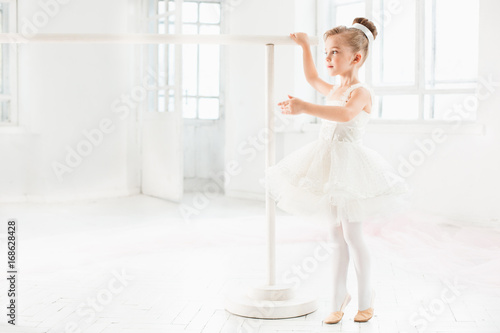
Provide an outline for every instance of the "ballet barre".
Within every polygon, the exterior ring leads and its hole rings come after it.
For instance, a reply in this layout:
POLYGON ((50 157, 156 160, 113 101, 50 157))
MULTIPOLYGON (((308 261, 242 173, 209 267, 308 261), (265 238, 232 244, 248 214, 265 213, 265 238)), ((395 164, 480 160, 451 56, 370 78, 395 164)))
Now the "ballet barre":
MULTIPOLYGON (((31 36, 13 33, 0 33, 0 44, 67 43, 134 44, 207 44, 230 45, 261 45, 266 47, 265 74, 265 112, 266 116, 265 123, 268 135, 265 152, 265 163, 266 169, 275 164, 274 97, 274 45, 297 45, 289 36, 255 35, 211 35, 177 34, 108 34, 38 33, 31 36)), ((266 188, 267 253, 267 271, 268 275, 267 284, 254 288, 247 293, 239 296, 226 299, 226 308, 229 312, 242 316, 254 318, 273 319, 288 318, 300 316, 313 312, 317 309, 316 299, 295 296, 291 286, 276 284, 276 245, 275 222, 275 203, 266 188)), ((318 37, 310 36, 309 40, 311 45, 318 45, 318 37)))
MULTIPOLYGON (((54 33, 42 33, 30 35, 26 35, 17 33, 0 33, 0 44, 7 44, 46 43, 94 43, 117 44, 208 44, 231 45, 294 45, 295 43, 289 36, 255 35, 231 35, 227 34, 213 35, 191 34, 98 34, 54 33)), ((318 45, 318 37, 310 37, 311 45, 318 45)))

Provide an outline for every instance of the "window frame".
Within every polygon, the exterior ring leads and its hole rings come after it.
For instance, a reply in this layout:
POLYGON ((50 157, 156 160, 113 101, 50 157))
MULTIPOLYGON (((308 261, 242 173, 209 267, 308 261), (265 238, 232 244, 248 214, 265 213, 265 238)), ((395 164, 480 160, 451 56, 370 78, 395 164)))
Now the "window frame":
MULTIPOLYGON (((219 45, 219 94, 216 96, 200 95, 199 91, 200 85, 199 86, 200 78, 200 46, 198 43, 197 48, 197 89, 198 93, 195 95, 186 95, 183 89, 182 95, 183 103, 185 103, 185 99, 190 98, 196 99, 196 117, 192 118, 188 118, 183 116, 183 120, 188 122, 214 122, 223 119, 223 110, 222 106, 223 96, 223 61, 222 59, 223 49, 221 45, 219 45), (199 117, 199 110, 200 100, 201 98, 212 99, 218 99, 219 109, 218 117, 214 119, 205 119, 199 117)), ((195 25, 199 35, 200 26, 218 26, 221 34, 223 31, 223 12, 224 14, 223 5, 224 7, 223 0, 183 0, 183 3, 191 2, 198 4, 198 20, 195 22, 185 22, 181 21, 181 25, 195 25), (219 23, 201 23, 199 19, 200 15, 200 3, 212 3, 219 4, 220 8, 220 18, 219 23)), ((168 26, 173 23, 168 22, 168 26)), ((169 28, 167 27, 167 32, 169 28)))
MULTIPOLYGON (((219 93, 217 96, 199 95, 199 85, 200 71, 199 67, 200 51, 199 45, 197 45, 197 59, 198 63, 197 74, 197 86, 198 94, 194 95, 186 95, 184 89, 180 92, 182 103, 186 102, 187 98, 195 98, 197 105, 195 118, 189 118, 182 116, 184 122, 198 122, 211 123, 216 122, 224 118, 224 54, 222 46, 219 46, 219 93), (202 98, 209 98, 218 99, 219 110, 217 119, 207 119, 199 118, 199 100, 202 98)), ((175 17, 176 13, 176 9, 170 10, 168 7, 169 0, 165 0, 167 7, 167 11, 163 14, 149 15, 150 6, 154 5, 157 12, 159 0, 146 0, 146 20, 147 24, 146 31, 151 32, 150 24, 154 24, 154 33, 159 33, 159 23, 160 19, 164 18, 165 34, 169 34, 172 27, 177 30, 176 24, 180 24, 181 29, 183 25, 196 25, 198 31, 201 26, 218 26, 222 34, 225 28, 224 19, 224 4, 222 0, 184 0, 183 3, 191 2, 199 4, 203 3, 215 3, 220 5, 220 19, 219 23, 203 23, 199 21, 199 16, 197 22, 182 22, 182 10, 181 13, 181 21, 177 22, 179 20, 170 21, 171 16, 175 17)), ((165 68, 166 72, 160 74, 166 74, 167 80, 165 88, 160 90, 164 90, 166 99, 175 98, 175 90, 176 82, 169 84, 168 74, 169 70, 169 55, 168 48, 165 48, 166 54, 165 68)), ((159 95, 157 91, 154 98, 155 100, 152 107, 148 102, 147 112, 160 112, 158 104, 159 95)), ((159 57, 159 48, 156 48, 155 57, 155 62, 158 63, 159 57)), ((175 110, 168 108, 168 102, 167 100, 164 112, 171 112, 175 110)), ((152 64, 147 59, 146 66, 152 64)), ((160 70, 157 67, 156 71, 160 70)))
MULTIPOLYGON (((9 127, 15 127, 19 126, 18 103, 18 61, 17 43, 6 44, 9 48, 8 52, 9 56, 8 61, 8 78, 9 94, 0 94, 0 102, 8 101, 10 104, 8 115, 9 119, 8 121, 2 121, 0 117, 0 127, 6 128, 9 127)), ((9 4, 9 12, 8 16, 9 24, 9 33, 17 33, 17 0, 0 0, 0 3, 4 3, 9 4)))
MULTIPOLYGON (((442 125, 453 130, 458 133, 462 132, 449 124, 457 122, 439 119, 425 119, 425 99, 427 94, 431 98, 438 94, 466 94, 475 95, 477 89, 479 76, 475 81, 475 87, 471 88, 426 88, 425 77, 425 42, 424 38, 425 32, 425 1, 415 0, 415 81, 413 85, 402 86, 396 85, 391 85, 377 86, 373 84, 373 61, 372 57, 368 57, 365 63, 365 81, 373 90, 376 96, 412 95, 417 96, 419 101, 418 110, 418 119, 396 119, 372 118, 370 122, 373 124, 380 124, 385 131, 391 127, 386 125, 406 125, 401 132, 405 132, 407 128, 415 132, 426 132, 437 125, 442 125), (425 127, 418 127, 422 125, 425 127)), ((364 3, 365 7, 365 17, 373 18, 373 0, 316 0, 321 4, 317 7, 327 6, 327 11, 326 21, 333 22, 332 26, 336 26, 336 10, 337 6, 347 5, 359 3, 364 3)), ((477 134, 483 133, 484 129, 483 125, 478 122, 478 108, 475 120, 462 120, 463 132, 477 134)), ((320 64, 323 60, 319 51, 317 61, 320 64)), ((321 23, 318 19, 318 31, 321 31, 321 23)), ((377 28, 382 29, 384 27, 377 24, 377 28)), ((437 57, 434 48, 433 58, 437 57)), ((433 39, 435 39, 435 29, 433 34, 433 39)), ((429 112, 435 112, 432 108, 429 112)), ((457 83, 462 81, 456 80, 457 83)), ((380 113, 381 107, 378 108, 380 113)))
MULTIPOLYGON (((169 44, 165 48, 167 52, 164 60, 165 72, 160 72, 159 61, 159 53, 160 45, 146 45, 144 54, 143 63, 144 70, 153 70, 158 80, 163 79, 162 85, 152 89, 152 96, 148 93, 145 103, 145 108, 146 112, 173 112, 176 110, 175 99, 174 102, 174 108, 171 110, 168 109, 168 102, 166 100, 165 111, 160 111, 159 104, 159 99, 160 91, 164 91, 164 96, 169 96, 170 92, 173 92, 174 98, 178 98, 178 89, 175 89, 176 85, 179 84, 178 79, 179 75, 175 75, 174 80, 174 85, 169 85, 168 78, 169 74, 168 69, 169 58, 168 53, 169 44), (154 49, 153 53, 150 49, 154 49)), ((182 11, 168 10, 164 13, 158 15, 158 4, 159 0, 143 0, 144 31, 147 33, 154 33, 159 34, 159 23, 162 18, 168 22, 170 16, 182 15, 182 11), (150 11, 154 11, 154 16, 150 11)), ((174 45, 174 57, 180 54, 178 45, 174 45)), ((175 29, 180 29, 182 34, 182 25, 178 26, 177 20, 175 20, 175 29)), ((176 61, 174 65, 178 65, 182 66, 182 58, 180 61, 176 61)), ((164 34, 168 34, 168 30, 165 30, 164 34)), ((168 6, 168 0, 166 1, 168 6)))

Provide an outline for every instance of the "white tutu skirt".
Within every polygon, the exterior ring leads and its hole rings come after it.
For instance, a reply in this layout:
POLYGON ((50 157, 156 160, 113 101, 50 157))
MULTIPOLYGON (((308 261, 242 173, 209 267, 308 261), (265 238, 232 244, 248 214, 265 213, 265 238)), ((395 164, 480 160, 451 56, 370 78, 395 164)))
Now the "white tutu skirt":
POLYGON ((365 221, 399 213, 410 208, 410 200, 411 190, 405 180, 397 174, 395 170, 379 153, 361 144, 345 141, 329 141, 318 139, 287 155, 276 164, 265 170, 266 177, 261 182, 265 181, 265 185, 270 195, 276 202, 278 207, 286 212, 294 215, 324 218, 336 225, 340 225, 341 220, 352 222, 365 221))

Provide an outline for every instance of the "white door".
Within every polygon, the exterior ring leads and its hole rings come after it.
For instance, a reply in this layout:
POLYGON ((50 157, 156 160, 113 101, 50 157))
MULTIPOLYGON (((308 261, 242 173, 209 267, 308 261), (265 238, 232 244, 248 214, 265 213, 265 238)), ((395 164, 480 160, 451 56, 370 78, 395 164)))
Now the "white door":
POLYGON ((183 189, 183 165, 182 118, 177 111, 171 112, 146 112, 143 119, 142 136, 142 193, 148 195, 177 202, 182 201, 183 189))

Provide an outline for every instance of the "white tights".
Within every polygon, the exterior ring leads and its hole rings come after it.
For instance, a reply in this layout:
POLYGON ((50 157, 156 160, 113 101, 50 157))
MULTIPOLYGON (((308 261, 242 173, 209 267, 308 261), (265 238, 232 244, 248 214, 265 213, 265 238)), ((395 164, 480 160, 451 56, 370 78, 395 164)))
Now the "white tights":
POLYGON ((350 255, 352 255, 356 272, 358 291, 358 310, 364 310, 370 307, 371 295, 371 260, 369 251, 364 239, 362 229, 362 222, 351 222, 342 220, 341 225, 333 227, 332 237, 333 245, 333 311, 339 311, 343 301, 347 293, 347 275, 350 255))

